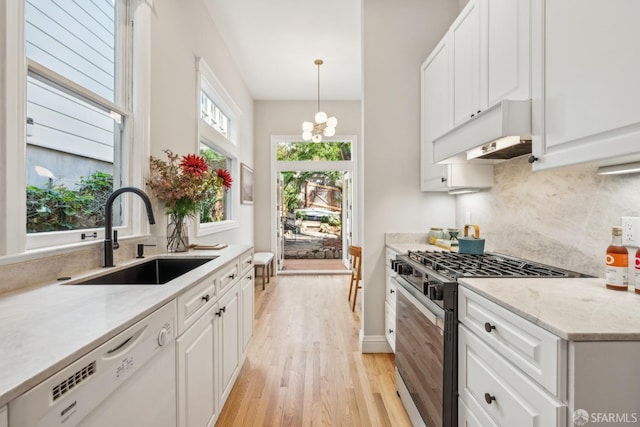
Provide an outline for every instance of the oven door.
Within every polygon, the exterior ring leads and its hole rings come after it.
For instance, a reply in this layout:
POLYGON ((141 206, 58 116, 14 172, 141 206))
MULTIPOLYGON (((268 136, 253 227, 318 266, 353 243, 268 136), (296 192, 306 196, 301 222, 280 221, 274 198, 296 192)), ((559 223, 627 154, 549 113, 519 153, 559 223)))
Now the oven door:
POLYGON ((414 425, 421 425, 421 421, 428 427, 443 426, 444 346, 444 310, 426 298, 416 297, 399 285, 396 300, 396 351, 395 358, 397 370, 403 383, 398 385, 401 397, 411 418, 410 403, 405 401, 409 397, 422 420, 411 419, 414 425), (401 388, 406 388, 406 393, 401 392, 401 388))

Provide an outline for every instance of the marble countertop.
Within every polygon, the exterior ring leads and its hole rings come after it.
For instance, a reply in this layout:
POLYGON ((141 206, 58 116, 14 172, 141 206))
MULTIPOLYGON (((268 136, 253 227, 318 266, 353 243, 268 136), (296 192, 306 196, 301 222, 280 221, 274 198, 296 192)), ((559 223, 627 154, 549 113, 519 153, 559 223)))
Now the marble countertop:
POLYGON ((463 278, 458 283, 475 291, 479 294, 566 340, 575 341, 633 341, 640 340, 640 296, 631 291, 615 291, 606 289, 604 279, 596 278, 463 278))
MULTIPOLYGON (((162 254, 144 259, 148 260, 158 256, 195 257, 219 256, 217 258, 163 285, 95 285, 69 286, 74 283, 104 273, 104 269, 92 270, 65 283, 57 282, 4 295, 0 299, 0 407, 58 371, 81 356, 119 333, 173 299, 197 283, 199 279, 212 273, 220 267, 253 247, 248 245, 229 245, 226 249, 210 251, 200 250, 176 254, 162 254)), ((116 269, 143 261, 139 260, 130 263, 119 265, 116 269)))

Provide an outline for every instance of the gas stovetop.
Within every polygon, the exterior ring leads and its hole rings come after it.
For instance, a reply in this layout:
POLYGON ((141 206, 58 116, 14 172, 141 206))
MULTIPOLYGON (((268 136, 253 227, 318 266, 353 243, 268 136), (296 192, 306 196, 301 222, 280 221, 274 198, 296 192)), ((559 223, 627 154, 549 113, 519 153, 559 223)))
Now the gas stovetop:
POLYGON ((434 270, 443 276, 455 279, 462 277, 582 277, 582 274, 530 261, 495 253, 487 253, 480 255, 461 254, 453 252, 409 251, 407 256, 412 260, 423 265, 428 269, 434 270))

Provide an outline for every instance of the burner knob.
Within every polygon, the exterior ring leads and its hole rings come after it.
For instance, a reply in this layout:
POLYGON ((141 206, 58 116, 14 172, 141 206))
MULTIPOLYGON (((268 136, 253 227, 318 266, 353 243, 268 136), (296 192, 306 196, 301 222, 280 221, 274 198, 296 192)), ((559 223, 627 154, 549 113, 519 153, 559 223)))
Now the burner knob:
POLYGON ((429 295, 429 299, 434 300, 443 300, 443 289, 442 285, 429 285, 428 291, 429 295))

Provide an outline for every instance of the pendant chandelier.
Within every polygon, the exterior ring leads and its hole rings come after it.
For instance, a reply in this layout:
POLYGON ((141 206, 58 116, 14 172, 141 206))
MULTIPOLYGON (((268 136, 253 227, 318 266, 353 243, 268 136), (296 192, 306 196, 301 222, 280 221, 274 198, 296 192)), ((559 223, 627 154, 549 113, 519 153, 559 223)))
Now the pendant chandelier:
POLYGON ((317 59, 313 62, 318 66, 318 97, 317 112, 315 116, 315 123, 307 121, 303 122, 302 127, 303 132, 302 137, 304 141, 309 141, 318 142, 322 141, 322 135, 330 137, 335 135, 335 128, 337 125, 337 120, 334 116, 328 118, 325 112, 320 111, 320 67, 323 63, 322 59, 317 59))

